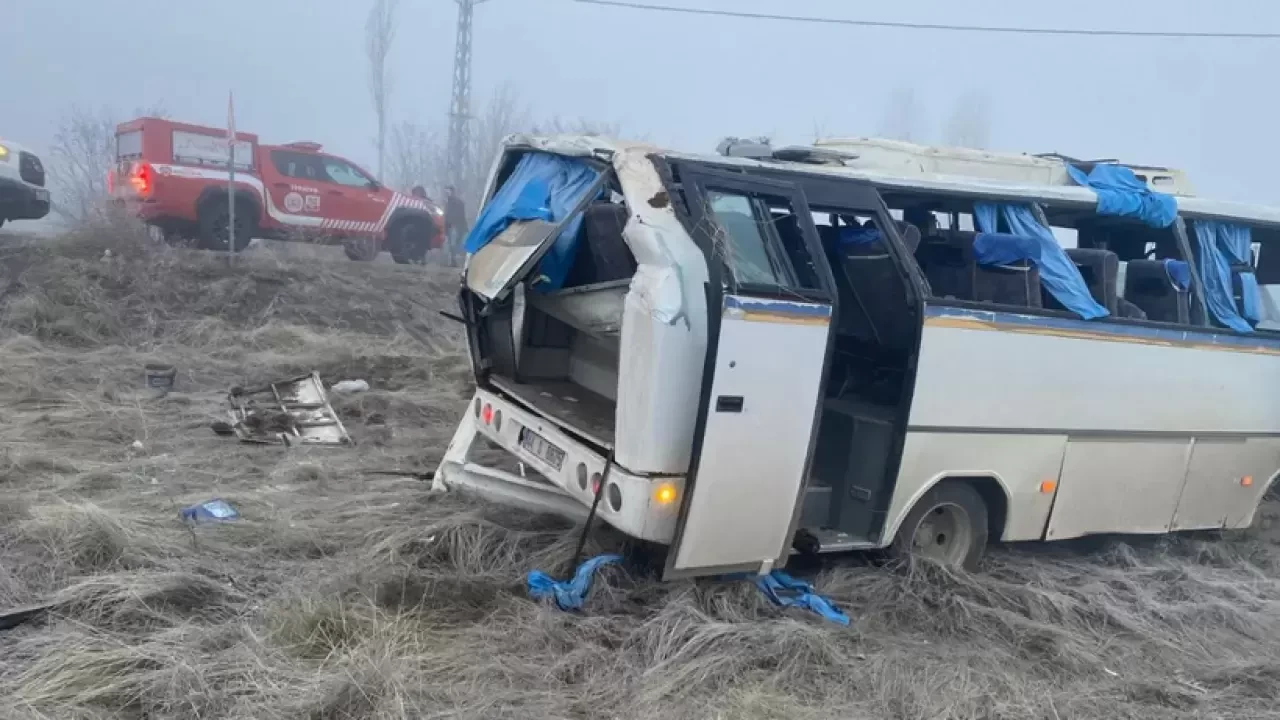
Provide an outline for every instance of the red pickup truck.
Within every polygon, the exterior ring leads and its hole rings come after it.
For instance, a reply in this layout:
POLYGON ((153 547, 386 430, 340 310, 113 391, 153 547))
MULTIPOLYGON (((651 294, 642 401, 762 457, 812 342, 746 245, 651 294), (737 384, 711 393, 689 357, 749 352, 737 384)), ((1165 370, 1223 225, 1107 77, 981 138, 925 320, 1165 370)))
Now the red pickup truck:
POLYGON ((242 251, 254 237, 342 245, 349 259, 369 262, 386 249, 397 263, 422 263, 430 249, 443 245, 443 210, 425 200, 389 189, 356 164, 323 151, 318 143, 299 142, 282 145, 262 145, 255 134, 237 132, 234 147, 234 230, 230 229, 228 138, 225 130, 144 116, 116 127, 116 165, 108 175, 110 196, 171 240, 194 238, 201 249, 242 251))

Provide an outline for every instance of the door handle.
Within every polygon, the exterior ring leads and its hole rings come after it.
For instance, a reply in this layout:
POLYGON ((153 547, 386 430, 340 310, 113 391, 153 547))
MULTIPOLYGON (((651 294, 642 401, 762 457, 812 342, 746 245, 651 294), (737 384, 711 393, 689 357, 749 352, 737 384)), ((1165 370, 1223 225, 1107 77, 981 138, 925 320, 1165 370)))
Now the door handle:
POLYGON ((337 195, 339 196, 343 194, 341 191, 337 190, 329 190, 328 193, 330 195, 337 195))
POLYGON ((276 182, 272 185, 277 188, 286 189, 289 187, 289 183, 283 182, 276 182))
POLYGON ((744 398, 741 396, 722 396, 717 396, 715 408, 716 412, 720 412, 739 413, 743 411, 744 403, 744 398))

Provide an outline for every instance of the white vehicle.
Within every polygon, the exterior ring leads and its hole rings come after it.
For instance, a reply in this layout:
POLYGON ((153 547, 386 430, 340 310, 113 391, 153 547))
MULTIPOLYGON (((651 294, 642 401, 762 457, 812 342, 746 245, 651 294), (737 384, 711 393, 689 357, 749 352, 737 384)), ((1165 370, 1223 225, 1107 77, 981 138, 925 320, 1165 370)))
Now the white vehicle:
POLYGON ((44 188, 46 180, 45 169, 38 156, 14 142, 0 139, 0 227, 10 220, 40 219, 46 216, 50 209, 50 193, 44 188))
POLYGON ((772 570, 794 552, 824 553, 879 548, 972 568, 990 541, 1058 540, 1102 533, 1149 533, 1247 526, 1280 467, 1280 335, 1257 328, 1276 315, 1268 285, 1280 284, 1279 211, 1197 198, 1096 192, 1088 187, 1028 184, 803 162, 692 155, 584 136, 510 137, 491 175, 488 201, 475 226, 460 299, 477 386, 435 479, 534 508, 599 517, 632 538, 667 546, 665 578, 772 570), (476 464, 470 452, 478 436, 497 444, 522 465, 519 473, 476 464), (1075 229, 1080 247, 1064 251, 1049 227, 1075 229), (1127 264, 1126 282, 1117 286, 1119 263, 1127 264))

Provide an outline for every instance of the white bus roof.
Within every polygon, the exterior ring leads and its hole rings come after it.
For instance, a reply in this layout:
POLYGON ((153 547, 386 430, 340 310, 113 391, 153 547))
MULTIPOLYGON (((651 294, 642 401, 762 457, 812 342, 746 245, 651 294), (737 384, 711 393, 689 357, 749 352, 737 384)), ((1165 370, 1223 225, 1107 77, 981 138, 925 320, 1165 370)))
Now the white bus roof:
POLYGON ((931 146, 896 140, 858 137, 820 139, 813 144, 815 148, 838 151, 852 155, 844 164, 849 167, 877 170, 909 176, 930 175, 953 175, 1032 185, 1074 186, 1067 172, 1068 163, 1088 165, 1103 162, 1117 164, 1129 168, 1153 190, 1177 196, 1195 196, 1185 172, 1176 169, 1124 163, 1113 160, 1078 160, 1055 154, 1034 155, 997 152, 959 147, 931 146))
MULTIPOLYGON (((1097 194, 1083 186, 1020 183, 937 173, 920 173, 909 176, 880 170, 844 166, 709 155, 665 150, 647 143, 618 140, 597 136, 568 134, 547 136, 515 135, 508 137, 506 145, 531 147, 566 156, 605 156, 614 152, 637 151, 731 167, 750 167, 775 170, 781 168, 799 172, 866 181, 881 187, 993 199, 1014 199, 1088 208, 1096 208, 1097 194)), ((1280 208, 1196 197, 1175 196, 1180 214, 1234 220, 1253 225, 1280 226, 1280 208)))

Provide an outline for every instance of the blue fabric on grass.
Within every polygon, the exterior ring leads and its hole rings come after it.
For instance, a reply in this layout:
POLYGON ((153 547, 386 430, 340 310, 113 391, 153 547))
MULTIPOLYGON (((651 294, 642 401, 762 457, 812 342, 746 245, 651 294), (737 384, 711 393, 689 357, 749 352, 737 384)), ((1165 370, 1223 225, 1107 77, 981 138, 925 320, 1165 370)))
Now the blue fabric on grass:
POLYGON ((575 572, 573 578, 568 581, 556 581, 545 573, 535 570, 528 573, 526 582, 529 595, 535 599, 554 598, 557 606, 562 610, 581 610, 591 586, 594 574, 601 566, 622 562, 622 556, 614 554, 607 554, 594 557, 582 563, 575 572))
POLYGON ((850 619, 828 599, 816 593, 812 585, 806 582, 798 580, 781 570, 775 570, 769 574, 758 578, 756 582, 758 588, 776 605, 782 607, 806 609, 818 614, 827 620, 846 626, 850 624, 850 619))

